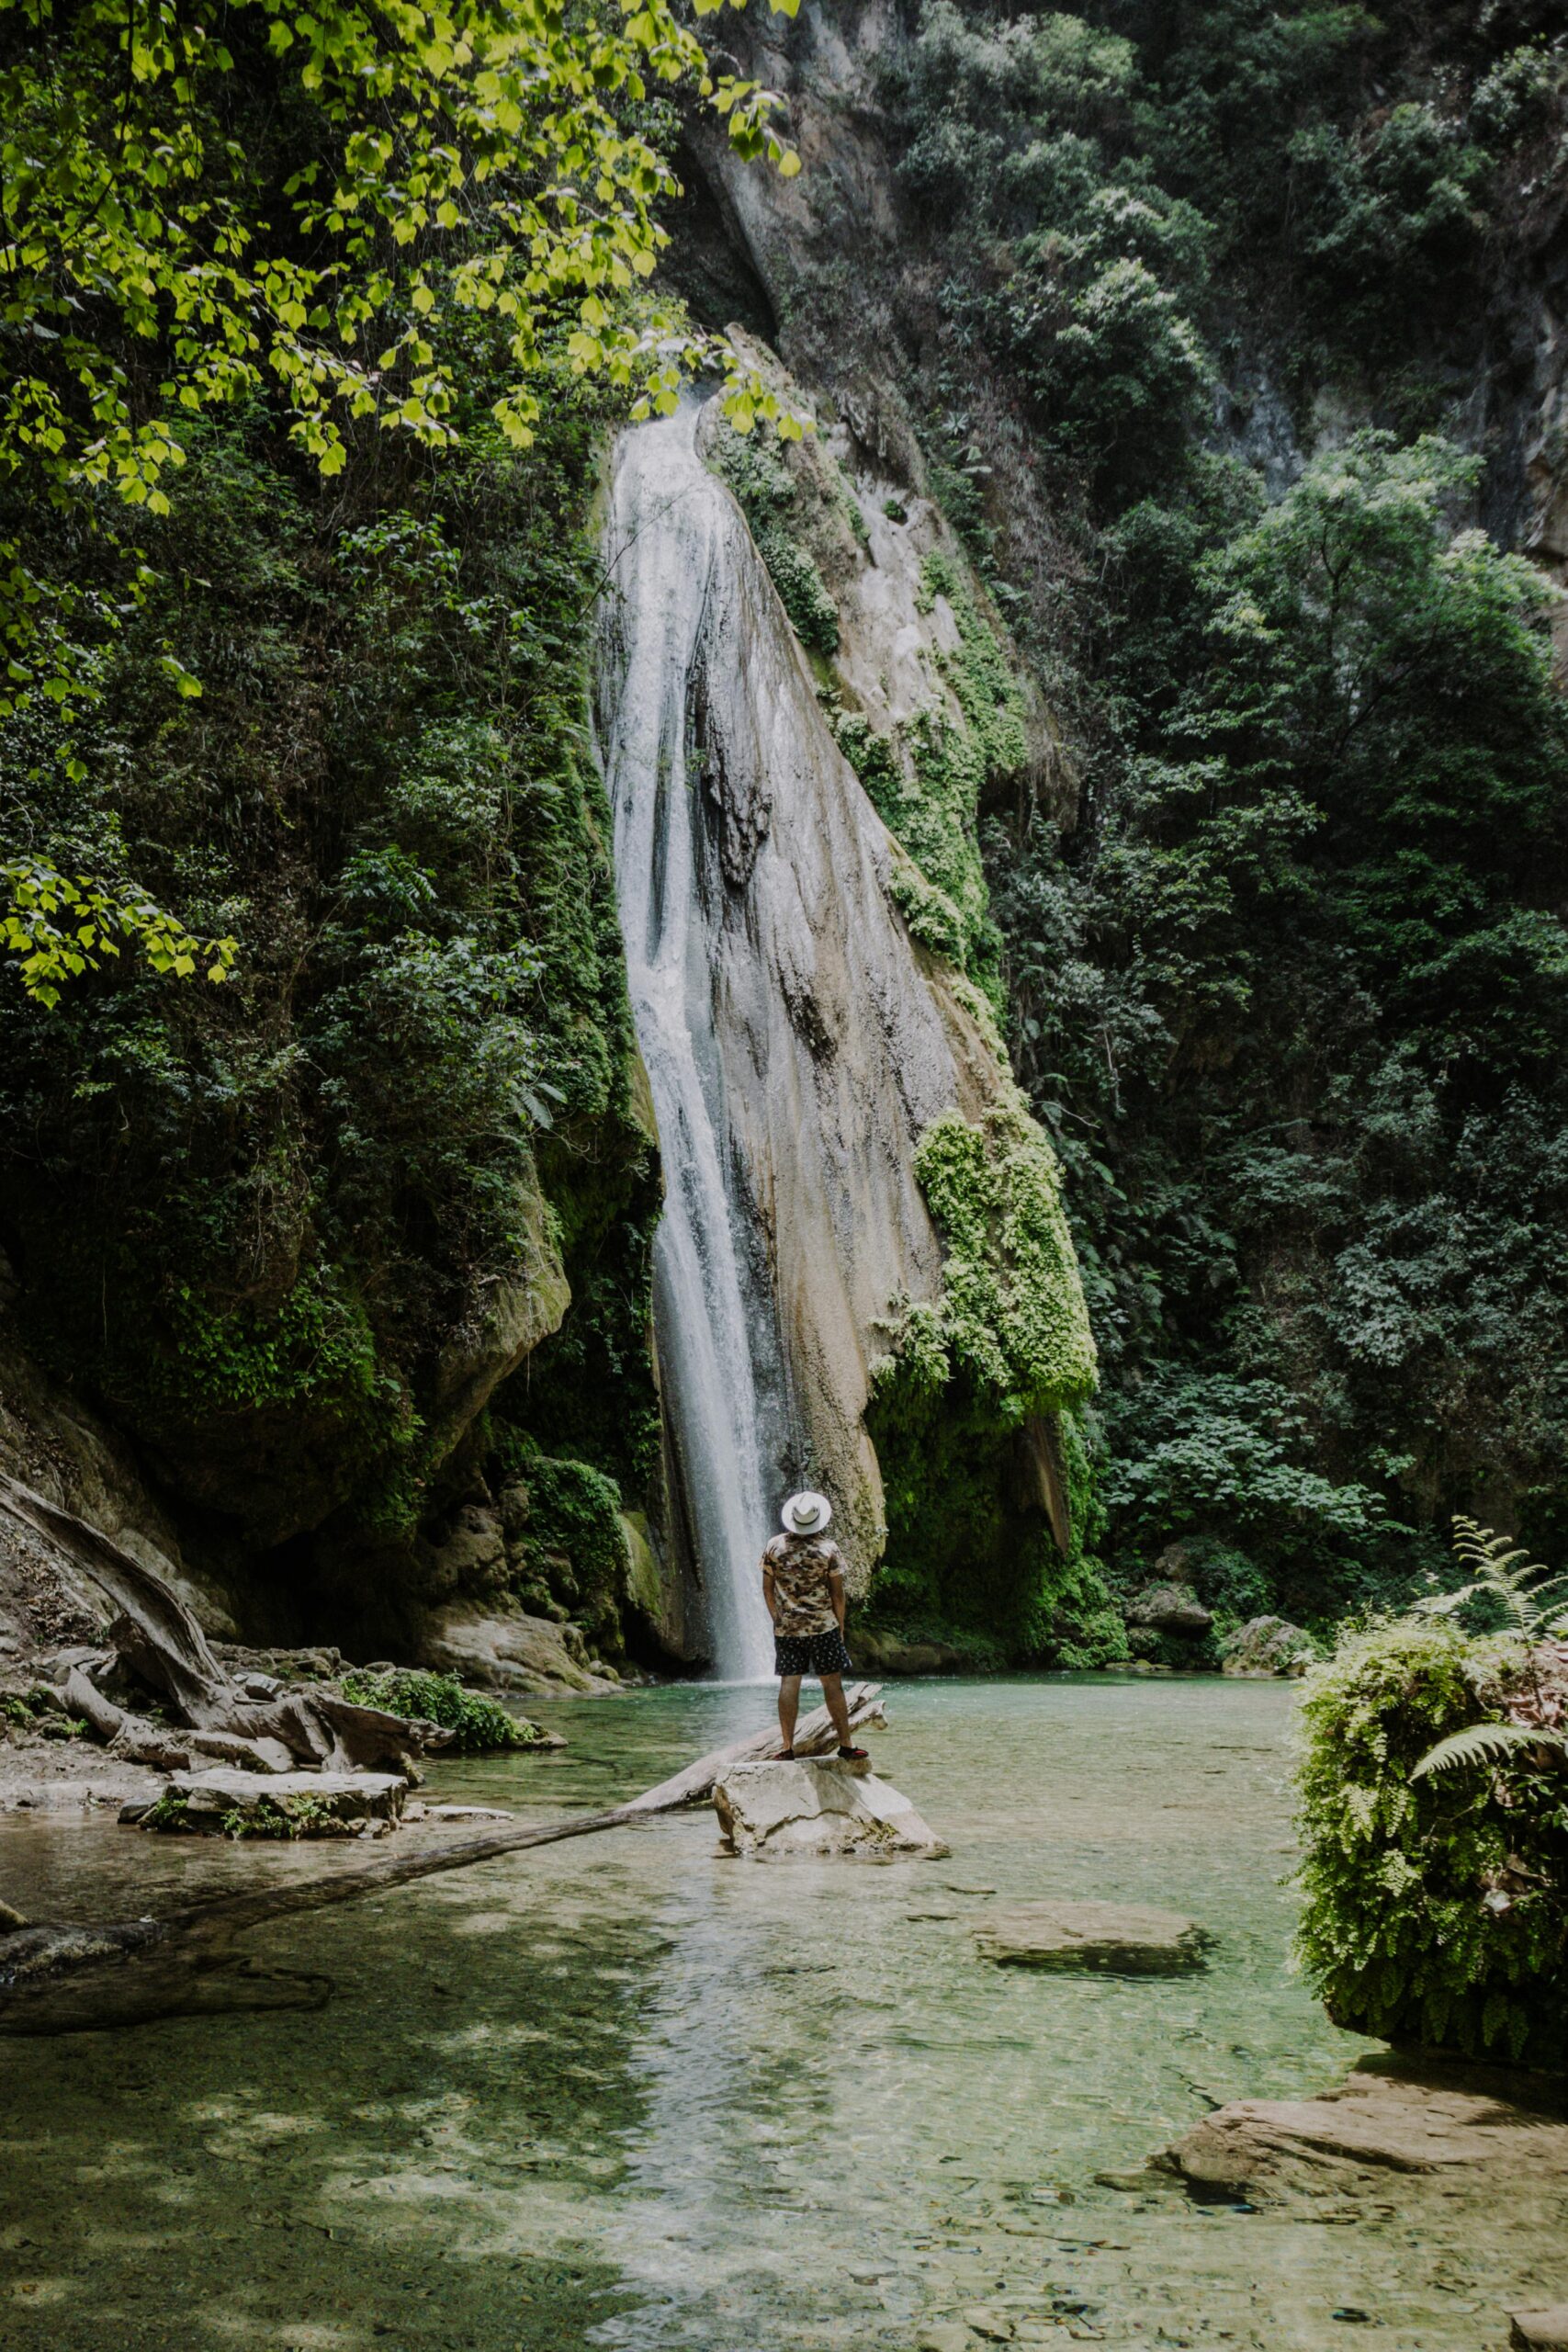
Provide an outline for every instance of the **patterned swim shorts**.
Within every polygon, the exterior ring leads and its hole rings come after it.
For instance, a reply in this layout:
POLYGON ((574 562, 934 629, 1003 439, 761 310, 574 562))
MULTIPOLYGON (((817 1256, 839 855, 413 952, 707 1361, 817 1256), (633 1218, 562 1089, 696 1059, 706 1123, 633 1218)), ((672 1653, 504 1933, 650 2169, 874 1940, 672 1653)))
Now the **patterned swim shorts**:
POLYGON ((826 1632, 808 1635, 775 1635, 775 1674, 781 1678, 806 1675, 820 1678, 826 1675, 851 1673, 854 1670, 842 1635, 836 1627, 826 1632))

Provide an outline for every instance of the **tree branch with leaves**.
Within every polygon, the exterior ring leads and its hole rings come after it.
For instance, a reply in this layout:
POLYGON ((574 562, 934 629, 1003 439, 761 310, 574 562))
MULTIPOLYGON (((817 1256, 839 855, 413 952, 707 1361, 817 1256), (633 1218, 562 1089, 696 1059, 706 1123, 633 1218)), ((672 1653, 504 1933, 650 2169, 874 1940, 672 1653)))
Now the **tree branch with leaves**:
MULTIPOLYGON (((534 439, 546 345, 565 337, 570 368, 625 390, 633 417, 669 411, 694 369, 717 368, 732 423, 801 429, 733 352, 656 304, 630 302, 669 242, 659 211, 679 191, 670 164, 638 121, 654 92, 685 90, 716 109, 739 153, 792 175, 800 163, 776 128, 777 98, 757 83, 711 74, 699 39, 665 0, 615 0, 603 12, 557 0, 231 0, 202 24, 171 0, 0 0, 0 318, 8 388, 0 400, 0 477, 123 556, 123 594, 87 605, 80 589, 31 563, 21 537, 0 538, 0 721, 45 707, 57 720, 51 757, 80 775, 76 720, 98 691, 85 632, 101 642, 146 595, 148 570, 121 535, 136 509, 166 514, 188 419, 246 399, 265 399, 301 454, 330 478, 366 433, 395 435, 436 453, 457 440, 463 319, 488 315, 503 327, 511 370, 491 413, 513 447, 534 439)), ((54 868, 10 842, 0 858, 5 938, 27 990, 50 1004, 69 981, 133 942, 159 971, 226 976, 235 943, 196 938, 139 892, 54 868)), ((174 663, 173 691, 195 697, 201 683, 174 663)), ((768 0, 774 12, 794 16, 799 0, 768 0)))

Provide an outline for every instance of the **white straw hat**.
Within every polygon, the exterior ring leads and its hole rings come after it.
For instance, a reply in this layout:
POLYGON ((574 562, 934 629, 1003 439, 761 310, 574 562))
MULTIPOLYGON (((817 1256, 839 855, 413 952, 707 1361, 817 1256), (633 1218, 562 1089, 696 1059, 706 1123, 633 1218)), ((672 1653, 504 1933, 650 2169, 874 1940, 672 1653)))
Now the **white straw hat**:
POLYGON ((803 1490, 790 1497, 783 1506, 781 1516, 785 1532, 803 1535, 821 1532, 829 1526, 832 1514, 831 1506, 825 1495, 810 1490, 803 1490))

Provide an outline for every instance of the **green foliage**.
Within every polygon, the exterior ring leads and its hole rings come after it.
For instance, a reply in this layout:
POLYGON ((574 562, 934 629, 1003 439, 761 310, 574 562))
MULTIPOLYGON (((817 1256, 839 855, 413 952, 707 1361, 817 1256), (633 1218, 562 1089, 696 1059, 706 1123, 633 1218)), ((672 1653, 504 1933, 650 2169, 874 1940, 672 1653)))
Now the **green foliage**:
POLYGON ((141 1817, 139 1826, 145 1829, 163 1831, 184 1831, 188 1826, 188 1799, 170 1789, 165 1789, 141 1817))
POLYGON ((1288 1543, 1297 1562, 1330 1577, 1336 1557, 1379 1535, 1385 1514, 1382 1498, 1368 1486, 1333 1483, 1301 1460, 1312 1451, 1310 1420, 1297 1400, 1277 1382, 1177 1372, 1151 1379, 1138 1390, 1136 1451, 1118 1456, 1107 1471, 1106 1502, 1133 1556, 1150 1562, 1171 1535, 1233 1533, 1244 1541, 1261 1539, 1271 1550, 1288 1543))
POLYGON ((536 1747, 547 1744, 536 1724, 514 1715, 496 1702, 464 1687, 456 1678, 426 1670, 397 1669, 378 1674, 355 1668, 343 1677, 343 1695, 358 1703, 432 1723, 452 1730, 457 1736, 442 1754, 475 1754, 536 1747))
POLYGON ((953 557, 938 550, 922 565, 922 607, 929 612, 939 595, 946 601, 958 633, 959 647, 942 657, 942 672, 958 709, 929 707, 884 737, 862 713, 844 711, 833 691, 820 696, 836 740, 904 854, 894 866, 890 894, 918 941, 943 957, 984 990, 996 1013, 1005 1009, 999 970, 1000 938, 992 916, 979 842, 979 811, 986 798, 1021 772, 1029 754, 1022 697, 1003 647, 978 608, 969 578, 953 557))
POLYGON ((976 340, 1004 366, 1025 396, 1041 446, 1113 498, 1156 479, 1177 452, 1209 375, 1209 362, 1190 312, 1204 286, 1206 224, 1191 204, 1168 194, 1138 146, 1136 57, 1131 42, 1061 13, 998 22, 945 0, 925 0, 914 46, 887 74, 886 98, 905 136, 898 178, 950 266, 941 304, 959 345, 976 340))
MULTIPOLYGON (((1102 1399, 1117 1577, 1144 1574, 1172 1532, 1246 1547, 1270 1605, 1312 1623, 1377 1598, 1432 1555, 1431 1529, 1458 1502, 1510 1496, 1535 1542, 1562 1540, 1568 1296, 1556 1235, 1568 1208, 1562 1012, 1565 743, 1537 576, 1468 525, 1517 529, 1525 501, 1494 355, 1499 315, 1524 317, 1550 269, 1550 200, 1568 119, 1568 56, 1556 18, 1531 0, 1425 13, 1221 0, 1172 11, 1142 1, 1005 18, 970 0, 928 0, 886 75, 908 254, 897 310, 934 489, 1036 663, 1071 747, 1073 831, 1010 817, 986 842, 1015 1057, 1062 1159, 1106 1382, 1102 1399), (1485 472, 1422 431, 1460 417, 1460 387, 1485 472)), ((950 957, 963 931, 955 893, 902 871, 895 884, 918 937, 950 957)))
MULTIPOLYGON (((464 438, 464 364, 472 325, 488 322, 504 360, 485 418, 515 448, 532 444, 562 320, 570 367, 634 394, 634 414, 671 409, 683 370, 716 356, 739 429, 764 417, 798 435, 768 390, 727 350, 626 300, 669 240, 656 214, 676 186, 667 157, 646 133, 649 88, 684 85, 715 109, 741 156, 799 169, 772 126, 775 100, 757 84, 710 75, 699 40, 660 0, 601 24, 523 0, 462 0, 453 10, 371 11, 350 0, 238 0, 219 29, 186 21, 171 0, 152 0, 130 17, 118 0, 2 0, 8 38, 0 62, 0 222, 8 260, 2 313, 20 358, 0 413, 0 467, 31 506, 54 510, 120 557, 121 592, 82 586, 25 526, 0 542, 0 639, 7 656, 0 718, 54 709, 63 724, 55 756, 69 780, 84 781, 88 763, 73 722, 101 690, 96 650, 152 585, 142 553, 123 545, 114 508, 165 518, 192 418, 269 395, 291 442, 327 476, 341 474, 367 435, 395 435, 434 452, 464 438)), ((26 988, 42 1003, 134 941, 158 973, 227 972, 234 943, 195 933, 140 892, 25 859, 0 866, 6 933, 26 988)), ((199 697, 201 678, 168 650, 159 664, 177 696, 199 697)))
POLYGON ((263 1796, 252 1810, 234 1808, 221 1817, 222 1833, 233 1842, 248 1839, 293 1841, 302 1838, 347 1834, 346 1825, 341 1823, 329 1800, 311 1792, 298 1792, 276 1797, 263 1796))
MULTIPOLYGON (((627 1407, 645 1411, 647 1236, 655 1213, 649 1140, 630 1104, 631 1037, 602 786, 585 752, 586 639, 594 567, 583 528, 601 414, 560 372, 547 429, 522 458, 485 441, 448 458, 434 489, 367 471, 326 498, 279 463, 264 420, 191 429, 173 519, 147 526, 160 577, 105 673, 87 782, 65 781, 17 719, 0 742, 0 783, 54 865, 106 856, 244 942, 243 967, 226 989, 169 991, 137 975, 74 989, 48 1018, 15 998, 0 1011, 0 1099, 6 1108, 7 1229, 32 1335, 64 1375, 89 1383, 130 1432, 160 1447, 175 1486, 271 1542, 344 1512, 335 1535, 405 1543, 436 1476, 434 1376, 441 1351, 502 1282, 531 1278, 555 1243, 597 1258, 628 1374, 627 1407), (150 657, 165 641, 208 677, 207 693, 169 715, 150 657), (579 1196, 592 1192, 598 1238, 580 1238, 579 1196)), ((493 354, 471 348, 468 392, 482 418, 493 354)))
POLYGON ((1470 1571, 1467 1581, 1455 1589, 1426 1596, 1415 1605, 1416 1613, 1428 1616, 1446 1615, 1478 1608, 1516 1639, 1529 1642, 1568 1631, 1568 1577, 1552 1574, 1504 1537, 1463 1516, 1455 1519, 1455 1550, 1462 1567, 1470 1571))
POLYGON ((1568 1734, 1550 1727, 1509 1723, 1475 1724, 1448 1736, 1424 1756, 1413 1769, 1411 1777, 1414 1781, 1432 1772, 1471 1769, 1483 1764, 1505 1760, 1527 1750, 1553 1747, 1568 1753, 1568 1734))
POLYGON ((1297 1939, 1304 1969, 1337 2024, 1397 2041, 1416 2041, 1545 2067, 1568 2067, 1564 1970, 1568 1936, 1568 1760, 1537 1738, 1507 1747, 1491 1771, 1417 1775, 1420 1759, 1457 1728, 1501 1723, 1523 1658, 1514 1645, 1464 1634, 1452 1623, 1409 1617, 1344 1635, 1332 1660, 1309 1677, 1303 1710, 1306 1747, 1299 1776, 1305 1902, 1297 1939))
POLYGON ((1089 1299, 1104 1361, 1114 1546, 1148 1557, 1169 1527, 1238 1538, 1270 1575, 1281 1612, 1305 1621, 1387 1589, 1425 1556, 1422 1526, 1496 1483, 1526 1498, 1543 1538, 1563 1451, 1568 1283, 1554 1237, 1568 1208, 1561 901, 1568 845, 1568 731, 1543 628, 1548 595, 1533 569, 1456 522, 1476 468, 1445 443, 1365 433, 1317 460, 1274 506, 1259 510, 1228 467, 1196 477, 1187 500, 1132 509, 1111 539, 1124 600, 1106 648, 1109 735, 1093 776, 1093 819, 1061 854, 1043 831, 999 887, 1021 1059, 1065 1163, 1089 1299))
POLYGON ((1010 1427, 1085 1398, 1095 1385, 1095 1352, 1061 1199, 1060 1177, 1049 1144, 1017 1103, 992 1109, 978 1126, 952 1111, 923 1132, 914 1165, 944 1245, 941 1303, 908 1307, 895 1346, 911 1378, 929 1389, 960 1377, 988 1397, 998 1420, 1010 1427))
POLYGON ((592 1646, 618 1657, 626 1646, 622 1613, 627 1596, 627 1546, 620 1515, 621 1495, 615 1480, 583 1460, 545 1455, 536 1440, 498 1425, 495 1458, 503 1476, 522 1479, 529 1500, 516 1568, 516 1589, 525 1605, 553 1614, 570 1613, 592 1646))
POLYGON ((190 935, 177 920, 144 898, 118 891, 88 876, 64 875, 39 860, 22 858, 0 862, 0 888, 6 902, 0 911, 0 945, 19 960, 17 967, 26 992, 47 1008, 59 1004, 62 989, 85 973, 102 971, 106 959, 118 959, 124 942, 136 944, 155 973, 186 978, 201 965, 209 982, 221 983, 231 970, 237 944, 231 939, 205 940, 190 935))
POLYGON ((791 475, 770 450, 728 433, 718 437, 715 463, 746 515, 756 545, 798 638, 808 651, 829 657, 839 647, 838 610, 813 557, 795 535, 797 493, 791 475))

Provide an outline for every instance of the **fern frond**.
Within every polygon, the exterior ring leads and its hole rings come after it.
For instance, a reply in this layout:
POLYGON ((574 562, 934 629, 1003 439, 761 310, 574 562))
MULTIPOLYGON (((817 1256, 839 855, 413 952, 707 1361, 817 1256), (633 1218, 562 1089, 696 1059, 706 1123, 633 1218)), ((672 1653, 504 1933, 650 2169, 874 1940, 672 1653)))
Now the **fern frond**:
POLYGON ((1471 1600, 1486 1597, 1501 1609, 1512 1634, 1527 1642, 1538 1638, 1556 1613, 1557 1602, 1545 1600, 1568 1581, 1562 1574, 1551 1571, 1507 1538, 1461 1515, 1453 1520, 1455 1553, 1472 1573, 1472 1580, 1454 1593, 1431 1596, 1416 1604, 1415 1613, 1427 1616, 1451 1615, 1471 1600))
POLYGON ((1412 1605, 1411 1614, 1427 1617, 1450 1615, 1483 1592, 1490 1593, 1493 1589, 1489 1582, 1472 1582, 1453 1590, 1422 1597, 1412 1605))
POLYGON ((1428 1751, 1411 1770, 1412 1781, 1437 1771, 1462 1769, 1499 1758, 1521 1748, 1542 1744, 1555 1746, 1568 1754, 1568 1735, 1550 1728, 1506 1723, 1487 1723, 1468 1726, 1447 1736, 1428 1751))
POLYGON ((1511 1546, 1509 1538, 1462 1516, 1454 1517, 1454 1549, 1459 1557, 1475 1569, 1480 1578, 1489 1584, 1516 1583, 1526 1577, 1546 1573, 1542 1564, 1531 1562, 1523 1547, 1511 1546))

